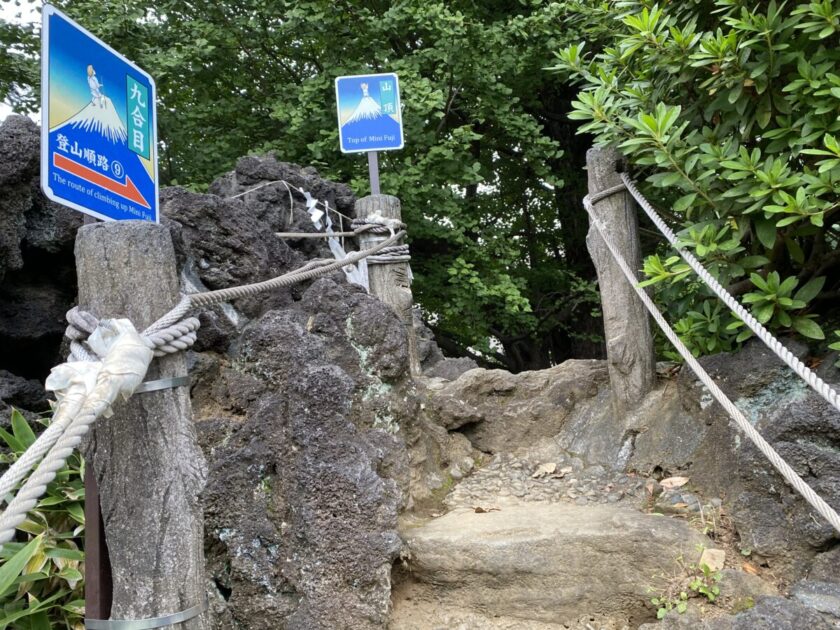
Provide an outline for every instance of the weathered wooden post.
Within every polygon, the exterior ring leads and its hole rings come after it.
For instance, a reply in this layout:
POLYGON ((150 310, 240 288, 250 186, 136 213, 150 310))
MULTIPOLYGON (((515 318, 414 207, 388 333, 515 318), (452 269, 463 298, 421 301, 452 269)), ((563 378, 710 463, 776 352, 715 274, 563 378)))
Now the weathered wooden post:
MULTIPOLYGON (((413 298, 410 286, 409 262, 395 262, 368 264, 368 273, 370 293, 393 308, 405 325, 408 337, 410 366, 412 374, 420 374, 416 335, 413 323, 413 298)), ((357 219, 380 218, 401 220, 401 208, 399 198, 388 195, 375 194, 356 200, 355 213, 357 219)), ((388 237, 388 235, 376 234, 365 232, 360 236, 360 249, 368 248, 388 237)))
MULTIPOLYGON (((202 611, 205 600, 203 544, 203 514, 199 496, 206 482, 206 464, 195 437, 188 387, 180 386, 135 394, 129 401, 114 406, 114 416, 98 420, 82 450, 98 481, 105 536, 113 577, 113 593, 110 618, 116 620, 136 620, 164 617, 199 607, 202 611)), ((178 303, 179 289, 173 246, 167 228, 147 222, 126 221, 84 225, 76 236, 76 255, 80 306, 100 318, 125 316, 141 331, 178 303)), ((183 352, 153 360, 145 381, 186 376, 186 360, 183 352)), ((176 627, 188 630, 204 630, 209 627, 204 614, 197 614, 176 627)), ((171 620, 168 625, 175 623, 189 614, 171 620)), ((87 628, 108 627, 94 623, 87 628)))
MULTIPOLYGON (((614 405, 617 413, 623 414, 637 404, 655 385, 655 359, 653 341, 648 314, 594 226, 590 225, 587 237, 587 247, 596 267, 601 297, 608 363, 614 405)), ((642 267, 638 229, 636 205, 631 195, 625 191, 620 191, 593 204, 595 214, 606 227, 606 233, 633 270, 642 267)), ((622 157, 615 149, 594 147, 587 152, 588 185, 590 196, 622 184, 618 169, 622 157)))

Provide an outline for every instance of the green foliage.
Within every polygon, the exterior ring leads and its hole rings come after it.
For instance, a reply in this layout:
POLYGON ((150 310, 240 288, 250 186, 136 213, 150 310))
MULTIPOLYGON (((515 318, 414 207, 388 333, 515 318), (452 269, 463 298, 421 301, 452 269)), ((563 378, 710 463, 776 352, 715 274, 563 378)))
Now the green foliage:
MULTIPOLYGON (((74 453, 47 488, 46 493, 18 527, 18 540, 4 545, 0 553, 0 627, 16 630, 37 630, 53 628, 66 628, 70 630, 83 630, 84 606, 83 591, 84 553, 81 548, 84 529, 84 495, 83 476, 84 464, 79 453, 74 453)), ((0 454, 0 463, 9 464, 16 460, 36 439, 35 433, 22 415, 13 409, 11 420, 12 432, 0 429, 0 437, 9 449, 8 453, 0 454)))
POLYGON ((714 602, 720 594, 720 588, 718 583, 722 578, 722 574, 718 571, 712 571, 707 564, 701 564, 697 571, 697 573, 690 583, 689 588, 705 598, 710 602, 714 602))
POLYGON ((657 609, 657 619, 663 619, 670 611, 675 609, 680 614, 687 612, 688 600, 688 594, 684 591, 680 591, 676 598, 660 597, 651 598, 651 602, 657 609))
MULTIPOLYGON (((812 314, 803 316, 793 314, 804 308, 819 292, 825 281, 824 277, 814 278, 793 294, 799 282, 797 278, 792 276, 781 282, 778 272, 774 271, 768 274, 766 280, 756 273, 751 273, 750 280, 758 290, 747 293, 743 296, 743 303, 752 305, 752 309, 758 321, 773 328, 791 327, 804 336, 813 339, 824 339, 825 335, 820 327, 813 320, 816 316, 812 314)), ((748 337, 753 333, 744 327, 736 339, 740 341, 748 337)), ((735 321, 727 327, 732 330, 740 328, 745 325, 740 321, 735 321)))
MULTIPOLYGON (((834 332, 834 334, 839 340, 829 345, 829 349, 840 351, 840 330, 834 332)), ((840 367, 840 359, 834 364, 838 367, 840 367)))
MULTIPOLYGON (((692 250, 718 280, 738 294, 750 291, 745 297, 755 317, 772 329, 823 340, 819 317, 832 307, 829 298, 840 287, 840 235, 838 193, 840 189, 840 73, 840 21, 840 5, 834 0, 806 3, 748 2, 744 0, 632 1, 603 2, 588 0, 574 3, 584 42, 560 49, 556 68, 583 86, 570 117, 582 122, 581 131, 591 133, 599 144, 616 144, 642 177, 642 192, 661 207, 672 208, 666 219, 678 230, 683 245, 692 250)), ((646 259, 645 271, 658 299, 679 321, 680 333, 697 353, 714 352, 736 345, 749 336, 724 312, 716 320, 703 305, 714 299, 703 287, 676 292, 667 286, 685 277, 685 267, 677 258, 665 256, 646 259)))
MULTIPOLYGON (((176 1, 103 3, 98 0, 62 0, 56 5, 156 76, 160 101, 161 175, 165 183, 182 183, 200 189, 250 151, 276 150, 279 159, 316 166, 323 175, 349 183, 359 196, 368 193, 365 157, 339 154, 335 112, 334 77, 342 75, 393 70, 400 75, 406 140, 405 150, 380 154, 382 190, 400 197, 413 251, 414 292, 448 352, 481 351, 485 359, 515 370, 545 366, 571 356, 573 343, 588 342, 596 326, 586 325, 597 302, 591 265, 584 244, 587 224, 580 207, 584 184, 584 153, 589 141, 574 138, 574 124, 565 117, 574 91, 543 70, 552 60, 552 51, 571 41, 564 26, 568 13, 565 3, 513 0, 489 3, 406 0, 394 3, 305 0, 176 1)), ((36 59, 19 52, 15 85, 36 86, 36 59)), ((34 91, 10 95, 19 110, 32 109, 34 91)), ((34 34, 8 33, 6 43, 31 42, 34 34)))
MULTIPOLYGON (((647 586, 647 592, 655 595, 649 601, 657 609, 657 619, 661 619, 674 609, 680 614, 687 612, 690 599, 694 597, 703 597, 710 603, 717 601, 721 591, 719 584, 722 578, 722 573, 718 571, 712 571, 707 564, 687 564, 682 555, 675 559, 676 571, 672 576, 666 578, 660 587, 647 586)), ((698 552, 702 553, 703 549, 702 545, 698 547, 698 552)))

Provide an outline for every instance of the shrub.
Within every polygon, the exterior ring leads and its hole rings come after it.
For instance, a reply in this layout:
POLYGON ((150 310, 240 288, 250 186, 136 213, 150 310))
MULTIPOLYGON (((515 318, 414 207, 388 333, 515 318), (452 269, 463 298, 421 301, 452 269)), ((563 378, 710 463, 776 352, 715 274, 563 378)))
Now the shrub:
MULTIPOLYGON (((74 453, 50 484, 34 510, 28 513, 26 520, 18 526, 19 533, 17 541, 5 544, 0 552, 0 628, 10 628, 14 630, 48 630, 52 628, 66 628, 72 630, 84 630, 83 566, 84 554, 82 547, 84 527, 84 463, 79 453, 74 453)), ((9 449, 8 453, 0 454, 0 462, 7 464, 16 460, 36 439, 35 433, 21 413, 14 409, 11 418, 12 432, 0 429, 0 437, 9 449)), ((41 420, 46 427, 48 420, 41 420)))
MULTIPOLYGON (((750 305, 755 316, 773 330, 793 331, 809 339, 825 339, 818 317, 826 314, 840 287, 840 236, 838 192, 840 185, 840 46, 840 4, 836 0, 802 3, 731 0, 681 0, 669 2, 583 0, 571 3, 570 14, 588 41, 559 50, 557 68, 582 86, 571 114, 599 144, 616 144, 640 176, 644 194, 661 207, 671 209, 666 218, 678 229, 682 244, 698 256, 722 284, 750 305)), ((730 349, 752 334, 726 310, 721 310, 705 287, 695 282, 685 285, 685 265, 662 249, 645 261, 645 273, 695 354, 730 349)))

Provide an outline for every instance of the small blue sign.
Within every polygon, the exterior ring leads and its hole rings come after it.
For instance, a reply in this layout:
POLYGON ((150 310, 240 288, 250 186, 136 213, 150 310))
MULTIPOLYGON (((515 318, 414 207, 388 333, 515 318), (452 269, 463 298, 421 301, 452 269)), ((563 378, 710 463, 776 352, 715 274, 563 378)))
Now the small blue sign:
POLYGON ((343 153, 353 153, 402 149, 404 145, 398 78, 395 73, 349 76, 338 77, 335 81, 340 142, 340 148, 343 153))
POLYGON ((51 5, 43 6, 42 41, 42 105, 41 184, 46 197, 56 202, 104 220, 138 219, 159 222, 155 85, 153 78, 51 5))

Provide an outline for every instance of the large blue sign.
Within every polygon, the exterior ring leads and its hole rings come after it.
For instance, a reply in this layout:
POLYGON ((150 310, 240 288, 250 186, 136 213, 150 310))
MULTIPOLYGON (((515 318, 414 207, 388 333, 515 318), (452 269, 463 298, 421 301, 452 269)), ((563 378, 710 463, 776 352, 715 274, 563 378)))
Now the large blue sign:
POLYGON ((42 107, 41 182, 43 191, 51 200, 104 220, 138 219, 158 222, 158 192, 155 84, 149 75, 49 4, 43 6, 42 43, 42 107))
POLYGON ((348 76, 338 77, 335 82, 341 152, 348 153, 401 149, 404 145, 400 106, 399 86, 397 74, 383 74, 348 76))

